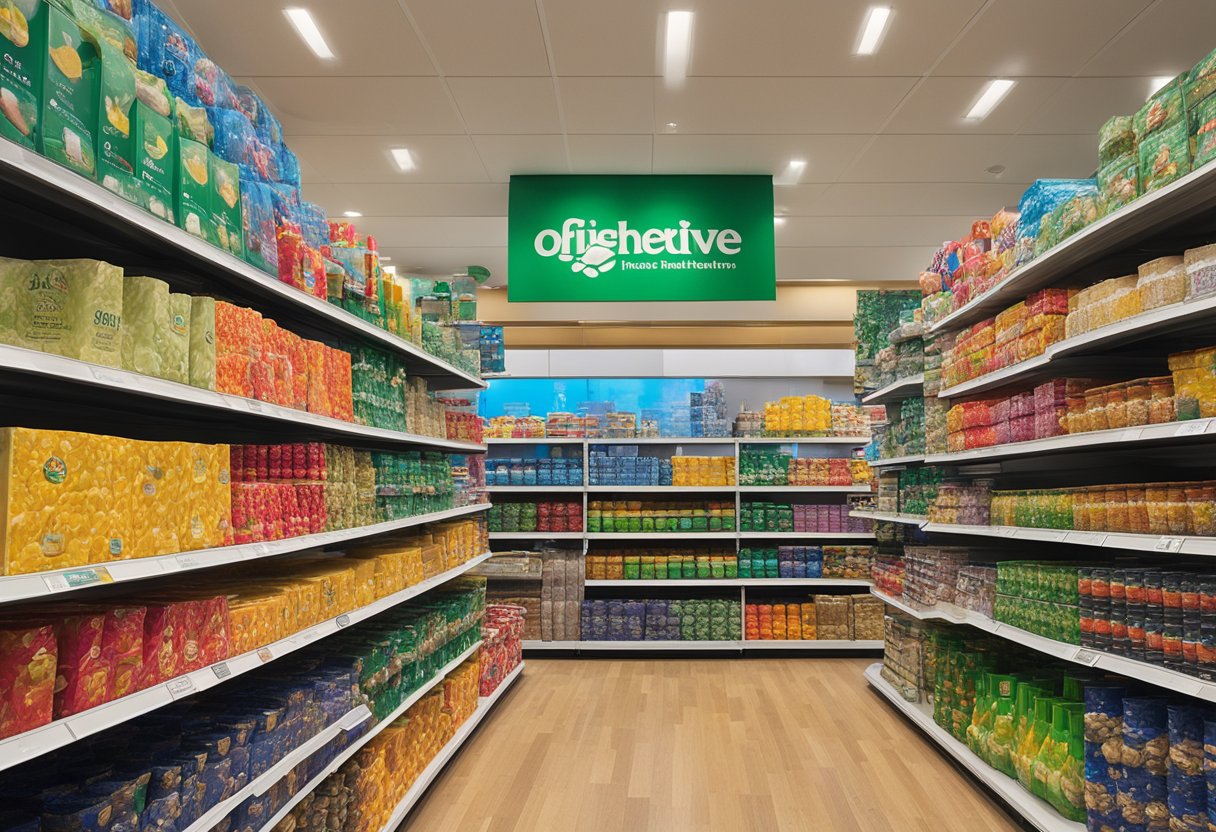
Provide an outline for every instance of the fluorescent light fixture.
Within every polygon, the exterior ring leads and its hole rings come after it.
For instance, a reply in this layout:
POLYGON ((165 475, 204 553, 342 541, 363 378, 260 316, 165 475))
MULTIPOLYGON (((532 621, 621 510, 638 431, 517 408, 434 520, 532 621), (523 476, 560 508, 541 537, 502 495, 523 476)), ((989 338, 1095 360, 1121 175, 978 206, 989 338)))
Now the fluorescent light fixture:
POLYGON ((409 149, 405 148, 393 148, 390 152, 396 164, 401 171, 409 171, 415 169, 415 162, 409 149))
POLYGON ((691 34, 693 13, 689 11, 669 11, 666 16, 665 50, 663 74, 668 86, 680 86, 686 78, 689 63, 691 48, 691 34))
POLYGON ((348 210, 343 212, 343 215, 348 218, 358 218, 363 216, 361 212, 357 211, 348 210))
POLYGON ((1150 90, 1147 97, 1150 98, 1172 81, 1173 81, 1176 76, 1160 76, 1151 78, 1150 83, 1150 90))
POLYGON ((785 217, 779 216, 774 216, 774 223, 775 227, 780 227, 784 226, 785 222, 785 217))
POLYGON ((871 55, 876 52, 883 36, 891 13, 890 7, 880 6, 875 6, 870 8, 867 14, 855 54, 860 55, 871 55))
POLYGON ((325 40, 316 23, 307 9, 296 7, 284 8, 284 13, 311 51, 318 57, 324 60, 331 60, 336 57, 325 40))
POLYGON ((794 185, 798 183, 806 167, 806 161, 802 159, 793 159, 787 165, 784 171, 774 178, 774 184, 785 186, 794 185))
POLYGON ((1015 85, 1015 81, 1004 79, 996 79, 989 82, 980 96, 964 119, 977 121, 983 119, 989 115, 1015 85))

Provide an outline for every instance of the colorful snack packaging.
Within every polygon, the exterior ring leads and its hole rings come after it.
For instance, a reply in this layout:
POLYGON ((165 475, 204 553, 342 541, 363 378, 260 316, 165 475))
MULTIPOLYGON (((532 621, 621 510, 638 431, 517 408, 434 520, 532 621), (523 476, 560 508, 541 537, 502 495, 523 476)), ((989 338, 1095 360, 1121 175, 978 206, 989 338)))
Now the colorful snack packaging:
POLYGON ((1193 110, 1216 91, 1216 49, 1196 63, 1187 75, 1184 89, 1186 106, 1187 110, 1193 110))
POLYGON ((1102 198, 1103 213, 1109 213, 1133 201, 1138 196, 1139 180, 1139 159, 1134 152, 1112 160, 1098 171, 1097 179, 1102 198))
POLYGON ((190 383, 190 324, 192 316, 192 299, 190 295, 172 292, 169 296, 169 312, 165 325, 164 345, 162 356, 162 377, 168 380, 186 384, 190 383))
POLYGON ((216 338, 215 334, 216 312, 216 301, 209 297, 192 297, 190 303, 189 348, 189 385, 210 391, 216 389, 216 338))
POLYGON ((124 318, 122 346, 123 369, 158 378, 165 377, 164 367, 167 333, 171 316, 169 285, 158 278, 133 276, 123 280, 123 308, 124 318))
POLYGON ((241 189, 240 173, 237 165, 226 161, 212 152, 209 156, 210 174, 210 191, 208 197, 211 220, 215 233, 215 241, 226 251, 244 259, 243 228, 242 210, 240 193, 241 189))
POLYGON ((271 187, 260 182, 245 180, 241 182, 242 221, 245 240, 245 257, 248 262, 268 274, 278 275, 278 253, 275 224, 273 191, 271 187))
POLYGON ((1193 167, 1197 168, 1216 158, 1216 96, 1209 96, 1198 103, 1194 109, 1190 111, 1190 116, 1194 141, 1193 149, 1194 155, 1193 167))
POLYGON ((1133 117, 1129 115, 1111 117, 1099 130, 1099 169, 1129 154, 1134 154, 1136 147, 1136 136, 1133 124, 1133 117))
POLYGON ((1186 120, 1180 120, 1156 130, 1140 142, 1139 148, 1141 192, 1146 194, 1167 185, 1190 172, 1190 143, 1186 120))
POLYGON ((206 145, 179 135, 177 165, 178 173, 175 191, 177 195, 176 216, 178 225, 189 233, 206 241, 216 243, 217 237, 211 212, 210 195, 210 151, 206 145))
POLYGON ((1181 120, 1185 121, 1185 109, 1183 93, 1183 82, 1185 73, 1171 80, 1151 96, 1133 117, 1133 126, 1137 142, 1143 142, 1148 136, 1181 120))
POLYGON ((13 623, 0 624, 0 738, 6 738, 49 723, 52 719, 58 650, 54 627, 49 624, 20 625, 13 623))
POLYGON ((39 125, 43 75, 42 65, 47 59, 46 27, 49 14, 47 4, 39 0, 23 0, 19 2, 6 2, 0 9, 0 116, 0 135, 30 149, 34 149, 39 125))
POLYGON ((11 310, 15 333, 12 343, 22 347, 112 367, 121 367, 121 341, 123 302, 123 281, 121 268, 100 261, 88 260, 53 260, 31 261, 0 259, 0 282, 11 287, 3 294, 15 294, 15 303, 11 310))
POLYGON ((114 607, 106 612, 102 645, 102 652, 113 657, 113 666, 107 700, 123 697, 139 690, 143 672, 143 643, 146 608, 141 606, 114 607))
POLYGON ((101 612, 67 616, 60 621, 56 630, 59 651, 58 655, 54 705, 54 717, 60 718, 83 711, 104 703, 111 688, 114 655, 102 650, 106 614, 101 612))
POLYGON ((40 98, 42 105, 39 121, 37 149, 45 156, 89 178, 97 177, 96 132, 99 113, 99 86, 102 66, 97 44, 61 5, 46 2, 43 6, 45 24, 31 41, 39 44, 47 59, 35 61, 34 70, 42 72, 40 98))
POLYGON ((144 623, 143 646, 143 677, 140 689, 164 682, 182 674, 185 663, 185 642, 188 623, 183 605, 176 603, 148 605, 144 623))

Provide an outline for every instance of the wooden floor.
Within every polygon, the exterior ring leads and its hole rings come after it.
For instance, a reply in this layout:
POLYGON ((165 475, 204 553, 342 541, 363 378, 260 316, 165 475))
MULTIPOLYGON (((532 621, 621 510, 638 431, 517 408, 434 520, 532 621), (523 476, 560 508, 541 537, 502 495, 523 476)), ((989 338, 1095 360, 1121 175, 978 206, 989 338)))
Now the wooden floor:
POLYGON ((623 832, 694 830, 836 832, 1015 832, 1020 828, 867 686, 861 672, 873 659, 529 660, 524 674, 432 787, 401 829, 416 832, 623 832))

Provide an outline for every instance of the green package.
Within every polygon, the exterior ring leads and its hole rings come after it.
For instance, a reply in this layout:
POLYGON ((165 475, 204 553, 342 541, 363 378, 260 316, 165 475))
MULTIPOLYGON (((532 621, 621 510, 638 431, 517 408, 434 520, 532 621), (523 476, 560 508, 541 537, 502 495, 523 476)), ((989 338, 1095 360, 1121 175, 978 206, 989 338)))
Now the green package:
POLYGON ((1193 146, 1193 168, 1197 168, 1216 158, 1216 96, 1209 96, 1201 101, 1190 113, 1191 125, 1191 131, 1194 139, 1193 146))
POLYGON ((190 350, 190 325, 192 314, 191 295, 172 292, 169 296, 169 303, 167 323, 164 329, 164 343, 161 366, 161 377, 171 381, 188 384, 190 380, 189 362, 190 350))
POLYGON ((156 278, 139 276, 126 278, 123 284, 123 298, 124 320, 122 346, 122 365, 124 369, 154 377, 163 377, 162 362, 164 352, 165 332, 170 316, 169 287, 165 281, 156 278))
POLYGON ((213 145, 214 132, 205 108, 190 105, 180 98, 175 98, 173 111, 178 135, 183 138, 200 143, 209 148, 213 145))
POLYGON ((12 341, 18 346, 112 367, 120 367, 123 306, 123 280, 121 268, 103 262, 83 259, 34 261, 0 260, 0 285, 16 286, 15 321, 16 336, 12 341))
POLYGON ((1186 107, 1188 111, 1196 108, 1201 101, 1205 100, 1216 91, 1216 50, 1213 50, 1196 64, 1188 74, 1184 90, 1186 107))
POLYGON ((1135 152, 1116 159, 1099 170, 1097 176, 1104 214, 1109 213, 1131 202, 1138 196, 1139 161, 1135 152))
POLYGON ((159 114, 141 100, 137 100, 132 108, 133 156, 136 176, 134 201, 151 214, 169 222, 175 222, 174 190, 177 158, 173 150, 176 140, 170 119, 159 114))
POLYGON ((226 251, 244 259, 242 205, 241 207, 239 169, 237 165, 226 161, 209 152, 210 178, 211 184, 209 196, 212 223, 215 230, 217 244, 226 251))
POLYGON ((1134 115, 1133 126, 1137 142, 1144 142, 1150 135, 1179 121, 1185 121, 1183 82, 1185 74, 1176 77, 1151 96, 1134 115))
POLYGON ((208 297, 192 297, 191 302, 189 371, 189 382, 192 386, 215 391, 216 363, 215 326, 215 299, 208 297))
POLYGON ((192 235, 214 243, 216 236, 210 208, 209 190, 210 174, 209 151, 206 145, 179 136, 177 146, 176 207, 176 219, 178 225, 192 235))
POLYGON ((135 174, 132 132, 132 108, 136 100, 136 87, 134 57, 127 53, 130 26, 128 22, 84 0, 67 0, 72 14, 97 50, 98 83, 95 92, 97 100, 93 109, 96 120, 92 125, 96 143, 97 177, 103 186, 131 202, 138 202, 138 188, 135 174))
POLYGON ((1104 167, 1116 160, 1130 154, 1135 154, 1136 140, 1133 122, 1133 115, 1113 116, 1099 129, 1099 168, 1104 167))
POLYGON ((29 148, 35 148, 38 130, 47 39, 46 28, 49 16, 47 4, 40 0, 0 0, 0 104, 0 112, 4 117, 0 122, 0 135, 29 148))
POLYGON ((40 152, 54 161, 91 178, 96 177, 95 132, 98 115, 98 90, 101 67, 96 43, 65 10, 49 2, 46 7, 45 50, 47 58, 43 66, 42 105, 38 135, 40 152))
POLYGON ((1182 120, 1154 132, 1141 141, 1139 149, 1141 192, 1146 194, 1165 186, 1190 172, 1190 148, 1189 133, 1186 120, 1182 120))

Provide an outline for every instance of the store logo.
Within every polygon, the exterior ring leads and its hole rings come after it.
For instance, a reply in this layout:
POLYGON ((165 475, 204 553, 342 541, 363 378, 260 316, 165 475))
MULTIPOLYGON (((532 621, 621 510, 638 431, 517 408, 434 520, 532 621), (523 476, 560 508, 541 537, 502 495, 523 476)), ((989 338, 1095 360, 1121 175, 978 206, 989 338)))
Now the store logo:
POLYGON ((593 279, 617 266, 617 258, 632 255, 664 256, 721 255, 731 256, 739 254, 742 249, 742 238, 738 231, 731 229, 694 229, 688 220, 680 220, 676 228, 652 228, 642 231, 628 227, 628 222, 622 221, 611 227, 598 228, 595 220, 588 221, 568 217, 562 224, 561 231, 548 227, 537 234, 533 242, 534 252, 543 257, 557 256, 560 261, 569 263, 572 271, 593 279))

